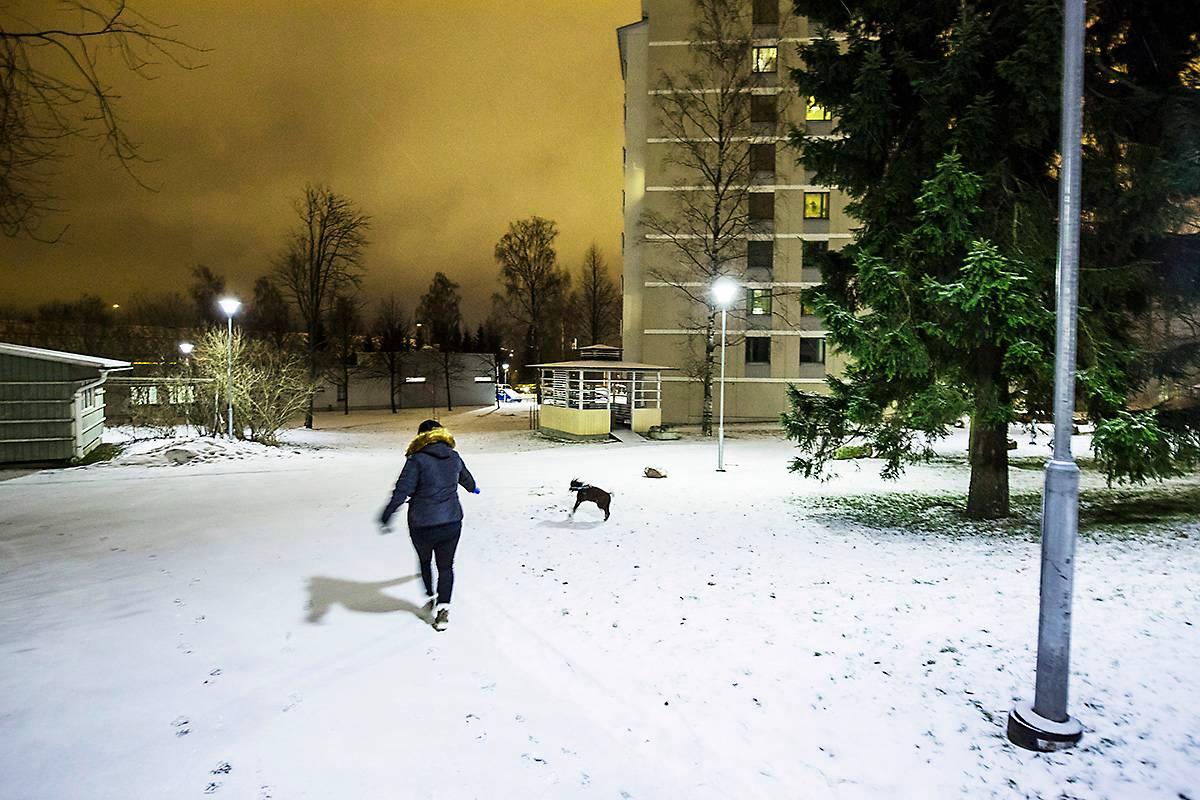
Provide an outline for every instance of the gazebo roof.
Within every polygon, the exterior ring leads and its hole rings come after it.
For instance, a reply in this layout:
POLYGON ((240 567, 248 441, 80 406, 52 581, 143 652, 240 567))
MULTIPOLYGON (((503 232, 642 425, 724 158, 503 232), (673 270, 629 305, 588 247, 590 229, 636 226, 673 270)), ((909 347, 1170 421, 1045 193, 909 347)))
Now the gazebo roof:
POLYGON ((672 367, 634 362, 597 359, 595 360, 582 360, 532 364, 527 366, 539 368, 549 368, 575 370, 606 371, 669 371, 677 369, 672 367))

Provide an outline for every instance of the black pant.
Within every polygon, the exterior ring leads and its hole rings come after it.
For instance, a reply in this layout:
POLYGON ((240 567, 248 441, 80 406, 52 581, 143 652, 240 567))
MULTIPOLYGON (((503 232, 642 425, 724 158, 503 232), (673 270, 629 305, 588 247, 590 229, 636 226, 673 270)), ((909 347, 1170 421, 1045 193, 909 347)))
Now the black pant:
POLYGON ((453 562, 461 531, 461 521, 437 526, 410 528, 410 537, 418 555, 423 583, 427 595, 433 595, 431 563, 436 556, 438 576, 437 585, 437 603, 442 604, 450 604, 454 580, 453 571, 453 562))

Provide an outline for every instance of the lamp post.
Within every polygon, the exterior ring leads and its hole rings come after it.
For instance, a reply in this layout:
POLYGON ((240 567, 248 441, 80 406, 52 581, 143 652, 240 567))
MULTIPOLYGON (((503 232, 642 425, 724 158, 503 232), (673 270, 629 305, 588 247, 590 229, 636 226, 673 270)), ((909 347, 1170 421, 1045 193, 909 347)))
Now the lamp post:
POLYGON ((727 310, 736 297, 739 288, 737 282, 728 276, 722 276, 713 283, 712 290, 713 299, 721 309, 721 358, 719 396, 718 455, 718 461, 717 472, 724 472, 724 408, 725 384, 727 310))
POLYGON ((508 383, 508 373, 510 364, 506 362, 502 364, 503 374, 503 382, 506 386, 508 383))
POLYGON ((1064 0, 1063 73, 1061 96, 1061 141, 1062 167, 1060 172, 1053 456, 1046 466, 1042 512, 1039 620, 1035 693, 1033 703, 1018 703, 1010 712, 1007 728, 1008 740, 1028 750, 1049 751, 1071 748, 1082 738, 1082 724, 1067 713, 1074 556, 1078 519, 1079 470, 1072 457, 1070 443, 1073 422, 1077 324, 1080 209, 1084 19, 1085 0, 1064 0))
POLYGON ((228 416, 227 439, 233 441, 233 415, 232 392, 232 361, 233 357, 232 338, 232 318, 242 306, 241 302, 231 297, 220 299, 219 305, 227 316, 228 326, 227 389, 227 412, 228 416))

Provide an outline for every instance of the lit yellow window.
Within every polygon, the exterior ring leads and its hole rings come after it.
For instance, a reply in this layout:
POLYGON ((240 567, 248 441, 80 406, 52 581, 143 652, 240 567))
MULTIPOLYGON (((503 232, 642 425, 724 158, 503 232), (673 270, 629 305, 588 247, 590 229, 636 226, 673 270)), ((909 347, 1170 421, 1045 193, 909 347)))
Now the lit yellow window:
POLYGON ((750 289, 747 294, 748 307, 751 315, 770 315, 772 304, 771 290, 767 289, 750 289))
POLYGON ((827 219, 830 217, 829 192, 804 192, 804 219, 827 219))
POLYGON ((826 121, 831 120, 832 116, 830 112, 821 105, 815 102, 813 98, 809 96, 806 106, 806 120, 811 121, 826 121))
POLYGON ((777 66, 777 56, 778 48, 774 46, 755 46, 752 53, 753 59, 753 71, 757 73, 772 73, 776 72, 777 66))

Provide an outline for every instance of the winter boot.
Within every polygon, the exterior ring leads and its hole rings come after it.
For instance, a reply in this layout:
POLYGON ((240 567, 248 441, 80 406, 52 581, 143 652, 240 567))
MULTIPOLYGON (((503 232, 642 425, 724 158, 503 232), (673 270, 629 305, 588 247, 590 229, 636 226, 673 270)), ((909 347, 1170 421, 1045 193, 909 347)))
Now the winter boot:
POLYGON ((448 625, 449 610, 450 610, 449 604, 440 604, 435 607, 436 615, 433 624, 434 629, 438 631, 444 631, 448 625))

